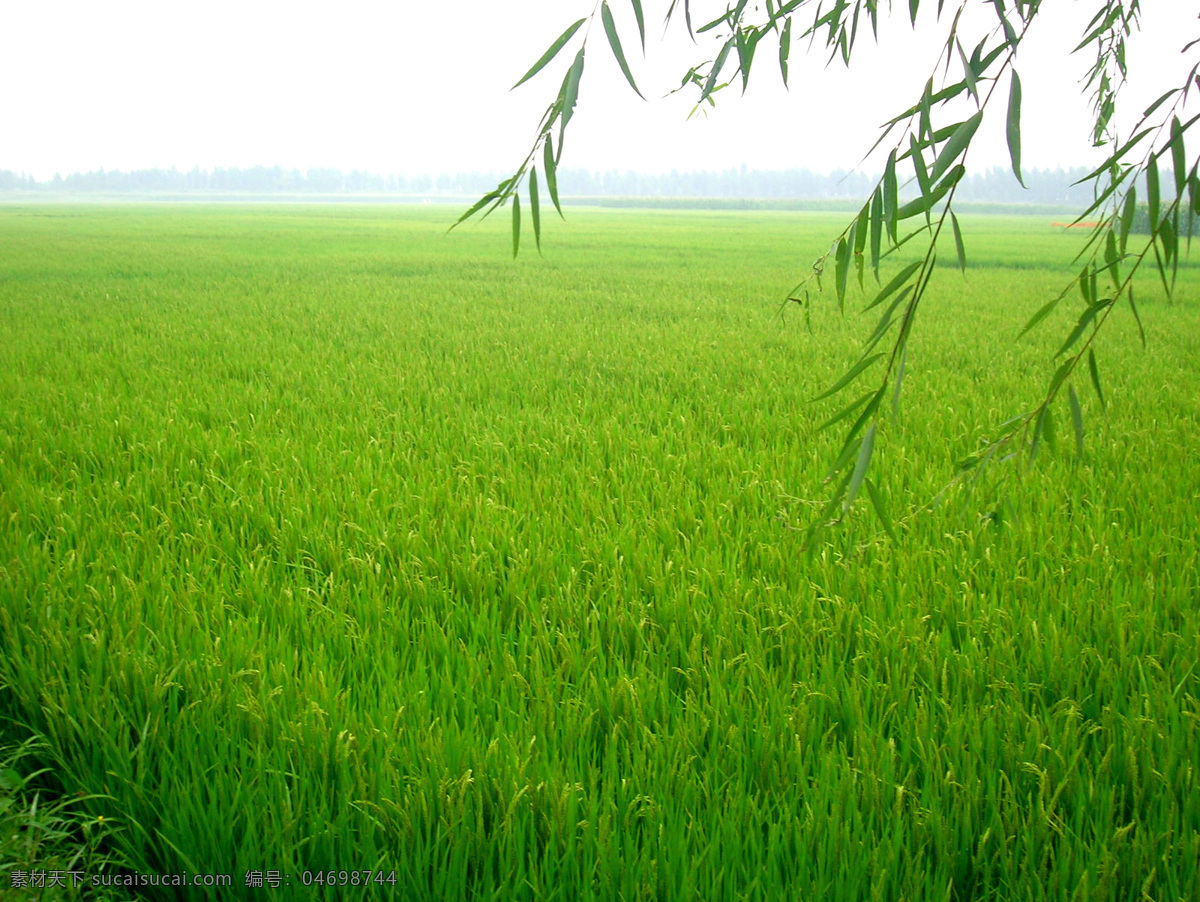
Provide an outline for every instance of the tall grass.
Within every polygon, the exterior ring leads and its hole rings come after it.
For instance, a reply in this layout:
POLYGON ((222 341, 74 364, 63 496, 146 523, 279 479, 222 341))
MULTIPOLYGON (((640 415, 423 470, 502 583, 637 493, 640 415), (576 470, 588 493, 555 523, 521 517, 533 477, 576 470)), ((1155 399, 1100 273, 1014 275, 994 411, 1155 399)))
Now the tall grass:
MULTIPOLYGON (((786 214, 577 213, 544 258, 505 259, 501 225, 443 235, 445 212, 368 208, 2 208, 5 277, 0 284, 0 708, 49 742, 67 788, 115 825, 117 853, 138 873, 228 873, 242 894, 246 871, 279 871, 290 898, 1176 900, 1200 898, 1199 466, 1200 308, 1159 303, 1149 282, 1140 302, 1151 348, 1143 353, 1132 329, 1106 336, 1098 349, 1111 405, 1085 402, 1089 432, 1081 462, 1067 448, 956 503, 904 520, 899 543, 876 542, 866 514, 838 544, 809 557, 798 546, 837 436, 816 430, 833 407, 809 401, 850 362, 867 320, 817 307, 811 329, 776 302, 827 239, 835 217, 786 214), (369 869, 395 880, 347 890, 303 875, 369 869)), ((944 272, 911 355, 903 413, 881 444, 880 486, 898 511, 931 499, 986 426, 1015 413, 1050 375, 1057 325, 1018 343, 1017 328, 1058 287, 1073 244, 1044 223, 979 219, 967 278, 944 272)), ((229 889, 161 889, 156 898, 230 898, 229 889)))

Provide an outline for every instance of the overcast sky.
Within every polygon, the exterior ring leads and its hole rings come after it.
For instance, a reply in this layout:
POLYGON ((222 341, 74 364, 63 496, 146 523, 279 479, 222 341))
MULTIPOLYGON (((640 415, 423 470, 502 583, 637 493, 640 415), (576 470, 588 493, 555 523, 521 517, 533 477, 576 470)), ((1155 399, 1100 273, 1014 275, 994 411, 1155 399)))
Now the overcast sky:
MULTIPOLYGON (((524 156, 541 113, 556 93, 567 58, 515 92, 507 90, 570 22, 592 11, 593 0, 457 0, 451 2, 356 0, 316 3, 299 0, 112 0, 39 0, 6 5, 0 71, 4 101, 0 167, 49 179, 55 172, 162 167, 328 166, 407 175, 510 170, 524 156)), ((642 0, 647 14, 647 59, 642 59, 627 1, 611 0, 635 74, 649 103, 629 91, 598 29, 589 42, 588 66, 563 165, 596 169, 673 170, 806 167, 818 171, 854 167, 877 136, 877 124, 914 102, 929 75, 949 23, 934 21, 933 2, 913 33, 902 1, 877 47, 865 37, 850 72, 817 51, 806 60, 803 44, 793 47, 791 91, 781 89, 773 41, 765 40, 746 96, 731 87, 708 118, 686 119, 692 101, 679 96, 658 101, 691 65, 712 58, 711 43, 692 44, 680 24, 662 38, 663 0, 642 0)), ((1091 60, 1087 52, 1067 55, 1101 0, 1048 0, 1018 61, 1025 95, 1024 156, 1028 168, 1086 164, 1097 159, 1087 142, 1089 109, 1077 85, 1091 60)), ((1195 0, 1153 0, 1144 4, 1143 31, 1131 39, 1128 108, 1139 110, 1166 88, 1178 84, 1200 50, 1181 56, 1182 45, 1200 34, 1195 0)), ((973 156, 971 167, 1008 164, 1000 122, 973 156)), ((725 4, 693 0, 695 19, 725 4)), ((976 0, 980 14, 994 19, 986 0, 976 0)))

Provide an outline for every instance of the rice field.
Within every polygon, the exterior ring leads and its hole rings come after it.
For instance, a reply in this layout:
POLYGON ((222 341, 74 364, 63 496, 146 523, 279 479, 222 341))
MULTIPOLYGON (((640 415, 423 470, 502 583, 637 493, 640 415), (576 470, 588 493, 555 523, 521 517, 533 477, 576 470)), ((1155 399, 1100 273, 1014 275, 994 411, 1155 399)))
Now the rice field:
POLYGON ((1069 279, 1080 236, 1038 218, 962 217, 970 267, 943 267, 921 312, 900 413, 878 439, 874 474, 897 523, 897 542, 884 539, 866 507, 812 555, 801 546, 839 436, 818 429, 837 401, 812 401, 852 363, 874 319, 819 298, 810 319, 779 303, 846 219, 839 214, 574 211, 544 235, 545 254, 509 258, 505 221, 444 232, 456 212, 437 207, 0 206, 0 741, 42 737, 49 779, 120 868, 94 874, 146 899, 655 900, 1197 900, 1200 890, 1200 274, 1185 265, 1173 305, 1148 273, 1138 291, 1147 348, 1125 310, 1097 344, 1108 410, 1084 381, 1085 454, 1068 438, 1032 466, 998 470, 973 493, 922 511, 991 428, 1035 402, 1078 310, 1065 309, 1019 341, 1020 326, 1069 279))

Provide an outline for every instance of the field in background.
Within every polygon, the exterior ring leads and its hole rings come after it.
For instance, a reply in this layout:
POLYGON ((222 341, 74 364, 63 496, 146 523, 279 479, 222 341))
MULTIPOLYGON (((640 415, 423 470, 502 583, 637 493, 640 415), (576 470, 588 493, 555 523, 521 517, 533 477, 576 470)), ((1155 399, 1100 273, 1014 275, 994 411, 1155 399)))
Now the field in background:
MULTIPOLYGON (((938 509, 901 520, 899 544, 880 541, 865 509, 835 544, 806 557, 800 543, 838 437, 816 427, 837 408, 810 400, 849 366, 874 321, 818 298, 810 323, 778 303, 846 219, 834 214, 576 211, 546 232, 546 254, 508 258, 504 220, 445 234, 447 210, 359 207, 29 207, 0 207, 0 711, 5 741, 43 734, 64 792, 106 796, 80 804, 111 828, 110 849, 136 872, 230 873, 235 892, 190 888, 152 898, 251 898, 245 873, 276 871, 290 880, 282 898, 518 899, 1177 900, 1200 898, 1200 513, 1200 279, 1190 266, 1173 307, 1148 275, 1140 289, 1147 350, 1125 309, 1097 346, 1109 412, 1080 384, 1088 432, 1081 462, 1065 427, 1059 449, 938 509), (338 887, 369 868, 395 881, 338 887)), ((900 419, 886 427, 875 456, 880 487, 897 517, 934 497, 986 431, 1036 400, 1076 312, 1067 309, 1018 342, 1020 325, 1065 283, 1081 236, 1037 218, 964 218, 969 272, 944 266, 920 316, 900 419)))

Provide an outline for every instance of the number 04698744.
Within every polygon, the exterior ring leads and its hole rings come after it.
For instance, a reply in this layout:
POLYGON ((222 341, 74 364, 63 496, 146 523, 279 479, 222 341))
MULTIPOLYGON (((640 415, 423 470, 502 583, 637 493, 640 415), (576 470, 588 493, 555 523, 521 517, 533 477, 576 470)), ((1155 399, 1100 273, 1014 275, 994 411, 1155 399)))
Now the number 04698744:
POLYGON ((396 882, 396 876, 394 871, 387 872, 370 870, 329 870, 327 871, 304 871, 302 877, 302 881, 305 886, 361 886, 390 884, 394 886, 396 882))

